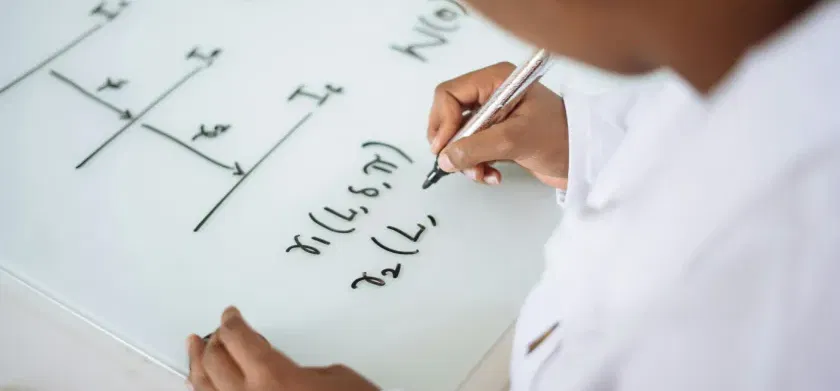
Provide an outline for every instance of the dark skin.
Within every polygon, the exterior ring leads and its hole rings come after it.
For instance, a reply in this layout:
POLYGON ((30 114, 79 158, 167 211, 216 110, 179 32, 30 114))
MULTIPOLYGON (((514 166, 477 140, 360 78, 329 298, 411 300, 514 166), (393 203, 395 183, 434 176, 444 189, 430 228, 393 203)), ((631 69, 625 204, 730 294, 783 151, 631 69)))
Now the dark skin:
MULTIPOLYGON (((722 80, 749 48, 762 42, 817 2, 796 0, 467 0, 470 5, 506 29, 535 45, 607 70, 630 75, 642 74, 663 67, 670 67, 701 93, 708 93, 722 80)), ((550 186, 565 188, 568 169, 568 144, 565 107, 561 98, 540 84, 532 88, 508 119, 473 136, 446 146, 462 122, 462 110, 482 105, 513 68, 512 64, 497 64, 445 82, 436 89, 429 119, 428 136, 432 152, 440 155, 441 168, 449 172, 462 171, 479 183, 499 184, 502 175, 489 164, 501 160, 513 161, 530 171, 536 178, 550 186)), ((239 311, 232 308, 225 311, 219 329, 207 343, 194 335, 188 338, 190 365, 189 384, 198 391, 374 391, 380 389, 352 370, 341 365, 322 368, 302 367, 273 347, 244 321, 239 311)))

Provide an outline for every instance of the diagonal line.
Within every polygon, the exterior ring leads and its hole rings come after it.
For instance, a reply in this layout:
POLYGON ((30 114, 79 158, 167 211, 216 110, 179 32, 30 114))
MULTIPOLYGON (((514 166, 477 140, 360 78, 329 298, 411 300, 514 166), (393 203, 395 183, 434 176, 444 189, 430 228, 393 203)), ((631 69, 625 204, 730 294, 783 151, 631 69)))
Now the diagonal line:
POLYGON ((0 89, 0 94, 2 94, 39 70, 49 63, 65 53, 83 41, 101 28, 103 25, 96 25, 56 52, 41 62, 7 85, 0 89))
POLYGON ((205 224, 209 219, 226 201, 249 176, 283 143, 303 125, 312 115, 312 113, 308 113, 283 136, 279 141, 275 143, 269 151, 246 173, 237 182, 196 226, 193 231, 198 232, 205 224))
MULTIPOLYGON (((470 383, 473 378, 482 367, 482 365, 486 363, 488 358, 493 354, 495 349, 505 338, 507 333, 516 328, 516 321, 514 320, 497 338, 488 350, 483 354, 478 363, 474 365, 467 375, 463 379, 456 389, 456 391, 462 391, 467 384, 470 383)), ((508 391, 508 388, 503 389, 508 391)))
POLYGON ((149 106, 139 113, 130 121, 98 147, 80 163, 76 167, 76 169, 81 168, 125 131, 155 107, 169 95, 194 76, 199 72, 206 68, 200 67, 195 69, 185 76, 169 89, 152 102, 149 106))
POLYGON ((88 97, 94 100, 104 106, 109 108, 120 115, 124 114, 126 110, 123 110, 91 93, 70 79, 54 70, 50 70, 50 74, 58 79, 63 82, 69 85, 79 92, 88 97))
POLYGON ((167 133, 152 126, 147 124, 141 124, 141 126, 174 142, 196 154, 208 161, 222 168, 230 170, 235 168, 222 163, 206 155, 167 133))
POLYGON ((165 363, 137 347, 124 338, 95 322, 92 318, 70 306, 57 298, 49 292, 23 278, 0 264, 0 281, 3 276, 8 276, 13 281, 44 299, 77 319, 110 337, 130 350, 140 355, 146 360, 163 368, 182 379, 187 377, 177 369, 165 363))

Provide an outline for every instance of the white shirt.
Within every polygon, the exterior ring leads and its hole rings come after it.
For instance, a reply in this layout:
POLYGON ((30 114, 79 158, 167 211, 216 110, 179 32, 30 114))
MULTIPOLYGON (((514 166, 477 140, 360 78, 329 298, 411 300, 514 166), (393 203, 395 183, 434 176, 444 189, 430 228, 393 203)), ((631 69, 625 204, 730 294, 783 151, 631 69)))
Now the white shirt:
POLYGON ((681 82, 612 93, 602 97, 566 96, 570 142, 570 186, 565 198, 565 216, 546 246, 546 270, 521 310, 512 354, 511 389, 515 391, 840 390, 840 1, 826 1, 794 25, 749 52, 727 78, 709 96, 701 97, 681 82), (545 334, 541 344, 532 343, 545 334))

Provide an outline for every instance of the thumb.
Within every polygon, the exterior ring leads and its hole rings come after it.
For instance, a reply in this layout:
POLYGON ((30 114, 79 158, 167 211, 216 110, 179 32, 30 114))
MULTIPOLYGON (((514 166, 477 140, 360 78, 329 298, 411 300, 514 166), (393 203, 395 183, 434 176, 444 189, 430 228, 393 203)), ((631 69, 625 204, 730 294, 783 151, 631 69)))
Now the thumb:
POLYGON ((266 360, 271 358, 274 364, 281 365, 284 369, 298 367, 291 359, 273 349, 268 341, 254 330, 244 319, 238 309, 229 306, 222 315, 222 324, 218 331, 220 340, 230 355, 246 375, 252 375, 267 364, 266 360))
POLYGON ((484 130, 454 142, 444 148, 438 160, 439 168, 447 172, 461 171, 478 165, 482 163, 503 160, 515 160, 518 147, 511 136, 515 134, 517 129, 523 125, 514 120, 508 120, 490 127, 484 130))

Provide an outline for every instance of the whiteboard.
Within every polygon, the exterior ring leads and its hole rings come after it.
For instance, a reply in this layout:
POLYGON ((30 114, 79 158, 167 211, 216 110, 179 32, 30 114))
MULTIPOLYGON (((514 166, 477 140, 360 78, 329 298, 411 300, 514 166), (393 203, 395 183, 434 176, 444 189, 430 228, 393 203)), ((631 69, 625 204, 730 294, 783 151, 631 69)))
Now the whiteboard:
MULTIPOLYGON (((486 23, 453 0, 372 0, 348 1, 215 0, 103 1, 3 0, 0 18, 0 118, 3 122, 0 166, 0 267, 29 283, 176 372, 187 373, 184 337, 213 331, 225 306, 236 304, 251 323, 277 347, 305 366, 344 362, 382 386, 420 390, 454 390, 514 320, 520 304, 542 270, 542 245, 560 217, 552 192, 517 169, 504 166, 504 186, 492 189, 453 175, 426 192, 419 188, 434 160, 424 136, 433 87, 451 77, 501 60, 522 61, 532 50, 486 23)), ((589 76, 587 71, 561 61, 547 78, 559 89, 589 76)), ((610 81, 592 75, 590 87, 610 81)))

